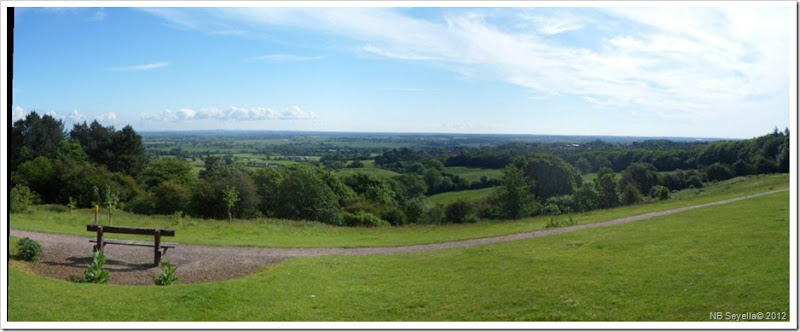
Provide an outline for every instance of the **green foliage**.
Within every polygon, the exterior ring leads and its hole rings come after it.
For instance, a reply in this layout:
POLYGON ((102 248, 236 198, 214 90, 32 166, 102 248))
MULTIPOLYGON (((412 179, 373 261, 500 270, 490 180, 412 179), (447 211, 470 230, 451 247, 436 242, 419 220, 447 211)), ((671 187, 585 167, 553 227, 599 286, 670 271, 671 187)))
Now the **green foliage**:
POLYGON ((347 211, 342 211, 340 216, 341 224, 345 226, 349 226, 376 227, 381 227, 390 226, 390 223, 369 212, 361 211, 355 213, 351 213, 347 211))
POLYGON ((10 202, 9 209, 11 213, 19 213, 27 211, 33 202, 35 198, 35 194, 26 186, 18 184, 11 189, 9 196, 10 202))
POLYGON ((226 186, 222 193, 222 198, 226 205, 228 213, 229 221, 232 221, 232 216, 231 211, 235 205, 240 199, 238 193, 236 189, 229 186, 226 186))
POLYGON ((278 217, 299 220, 315 220, 335 224, 339 216, 339 212, 341 207, 338 198, 331 188, 326 184, 320 170, 304 165, 294 165, 286 168, 283 180, 278 189, 278 199, 275 214, 278 217))
POLYGON ((592 166, 589 162, 585 157, 580 157, 575 163, 575 167, 576 167, 580 170, 582 174, 586 174, 590 172, 592 170, 592 166))
POLYGON ((630 205, 637 204, 642 202, 642 198, 641 194, 638 189, 634 183, 628 182, 623 188, 620 199, 623 205, 630 205))
POLYGON ((43 254, 42 249, 40 243, 27 237, 18 240, 18 246, 17 257, 23 260, 30 262, 37 262, 41 260, 43 254))
POLYGON ((73 198, 72 196, 69 196, 69 201, 67 205, 66 205, 69 210, 70 213, 75 209, 77 208, 77 203, 73 198))
POLYGON ((167 180, 160 183, 151 189, 151 205, 153 213, 164 214, 170 214, 176 211, 184 211, 188 210, 190 203, 192 194, 190 188, 186 185, 176 181, 171 180, 167 180))
POLYGON ((585 183, 585 184, 576 190, 573 196, 575 211, 588 211, 596 209, 600 206, 600 195, 594 182, 585 183))
POLYGON ((549 215, 556 216, 561 215, 562 212, 560 208, 557 204, 551 203, 549 203, 543 206, 543 212, 545 215, 549 215))
POLYGON ((502 185, 497 188, 490 199, 491 204, 499 207, 499 218, 516 219, 531 215, 531 209, 534 199, 530 192, 530 184, 521 170, 511 164, 504 168, 503 172, 502 185))
POLYGON ((709 181, 721 181, 733 178, 736 174, 734 169, 728 165, 717 163, 715 163, 707 168, 706 173, 709 181))
POLYGON ((640 162, 632 164, 621 173, 621 178, 619 184, 623 189, 629 184, 634 184, 640 193, 649 193, 651 188, 658 183, 658 175, 657 170, 654 165, 647 163, 640 162))
POLYGON ((73 276, 69 279, 74 282, 93 283, 100 284, 107 283, 110 279, 110 272, 104 268, 106 260, 102 250, 93 251, 92 260, 85 270, 83 279, 73 276))
POLYGON ((173 284, 180 278, 174 275, 178 267, 174 265, 169 261, 165 260, 160 263, 162 271, 159 275, 154 277, 154 281, 155 285, 164 286, 173 284))
POLYGON ((577 211, 576 204, 575 200, 572 195, 564 195, 560 196, 555 196, 550 198, 546 200, 545 205, 545 209, 548 210, 547 206, 553 205, 557 207, 557 211, 561 213, 570 213, 574 211, 577 211))
POLYGON ((150 188, 155 187, 164 182, 168 181, 187 186, 195 181, 192 171, 192 167, 187 161, 174 158, 165 158, 163 159, 155 159, 149 162, 142 175, 140 180, 144 184, 146 188, 150 188))
POLYGON ((581 182, 581 178, 578 170, 559 157, 549 154, 535 154, 525 157, 519 157, 513 160, 513 165, 523 172, 531 185, 532 192, 537 199, 541 200, 545 200, 550 197, 564 195, 570 195, 581 182))
POLYGON ((9 137, 9 168, 12 172, 17 170, 17 166, 26 161, 42 156, 49 156, 54 153, 64 138, 64 125, 62 120, 57 120, 53 117, 49 115, 39 116, 35 111, 26 115, 24 119, 20 119, 13 123, 9 137))
POLYGON ((135 177, 142 173, 147 162, 147 159, 141 136, 129 125, 118 131, 113 126, 105 127, 95 120, 88 127, 86 123, 75 124, 70 132, 71 139, 78 141, 92 161, 106 166, 110 172, 120 172, 135 177))
POLYGON ((457 201, 448 205, 445 209, 446 220, 456 223, 472 223, 477 221, 477 217, 475 215, 475 210, 474 206, 470 203, 465 201, 457 201))
POLYGON ((16 173, 17 183, 25 184, 40 195, 43 200, 47 202, 52 202, 56 200, 59 188, 51 183, 56 175, 56 169, 52 161, 48 157, 40 156, 32 160, 24 162, 18 166, 16 173))
POLYGON ((670 193, 670 191, 666 186, 657 185, 652 187, 650 192, 649 195, 650 197, 655 199, 664 200, 669 199, 670 193))
POLYGON ((564 227, 578 225, 577 221, 573 219, 571 215, 568 214, 568 219, 561 219, 557 217, 551 217, 548 222, 545 226, 546 229, 553 228, 564 227))

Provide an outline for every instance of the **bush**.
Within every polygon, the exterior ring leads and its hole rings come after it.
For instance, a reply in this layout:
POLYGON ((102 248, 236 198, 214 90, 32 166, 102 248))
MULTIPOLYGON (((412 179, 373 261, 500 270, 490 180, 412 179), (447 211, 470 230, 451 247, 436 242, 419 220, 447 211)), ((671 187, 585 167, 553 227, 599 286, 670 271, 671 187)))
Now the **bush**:
POLYGON ((659 185, 655 185, 651 190, 649 194, 650 197, 655 199, 664 200, 668 199, 670 194, 670 190, 667 187, 659 185))
POLYGON ((363 211, 360 211, 356 213, 351 213, 346 211, 342 211, 340 219, 341 219, 343 225, 348 226, 358 226, 375 227, 379 227, 390 226, 389 222, 383 220, 371 213, 363 211))
POLYGON ((546 223, 546 228, 554 228, 568 226, 572 226, 577 225, 577 221, 573 220, 573 219, 570 214, 569 216, 568 214, 568 220, 560 220, 557 218, 551 217, 548 223, 547 225, 546 223))
POLYGON ((621 196, 622 204, 625 205, 631 205, 636 204, 642 202, 641 194, 637 188, 633 183, 628 183, 623 189, 621 196))
POLYGON ((545 205, 543 209, 543 213, 547 215, 549 215, 556 216, 561 214, 562 212, 558 205, 557 205, 553 203, 548 203, 550 204, 545 205))
POLYGON ((180 278, 174 275, 177 267, 169 261, 166 260, 161 262, 162 273, 154 277, 154 284, 162 286, 167 285, 171 285, 176 282, 180 278))
POLYGON ((19 240, 18 245, 18 257, 26 261, 33 262, 38 262, 41 258, 43 254, 41 245, 38 242, 27 237, 19 240))
POLYGON ((466 216, 473 213, 473 206, 468 202, 461 200, 448 204, 445 210, 446 219, 451 222, 459 223, 466 222, 466 216))
POLYGON ((30 190, 27 186, 21 185, 16 185, 11 189, 10 194, 10 212, 14 213, 18 213, 25 212, 30 207, 33 202, 35 197, 35 193, 30 190))
POLYGON ((81 282, 92 283, 99 283, 97 284, 107 283, 110 279, 110 275, 109 271, 104 269, 104 265, 106 260, 102 250, 98 250, 93 253, 92 261, 87 267, 84 274, 84 278, 81 282))

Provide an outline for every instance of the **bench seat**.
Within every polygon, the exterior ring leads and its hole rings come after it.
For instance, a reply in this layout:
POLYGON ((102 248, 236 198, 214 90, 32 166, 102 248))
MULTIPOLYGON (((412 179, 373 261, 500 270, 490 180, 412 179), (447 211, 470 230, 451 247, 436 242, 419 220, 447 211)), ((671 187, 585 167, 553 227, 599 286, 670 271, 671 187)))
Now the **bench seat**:
MULTIPOLYGON (((136 246, 153 247, 154 245, 152 241, 143 241, 127 240, 109 239, 105 239, 102 241, 106 244, 110 244, 127 245, 136 246)), ((176 248, 177 243, 162 242, 160 247, 165 248, 176 248)), ((88 241, 91 243, 95 243, 98 241, 94 239, 88 241)))

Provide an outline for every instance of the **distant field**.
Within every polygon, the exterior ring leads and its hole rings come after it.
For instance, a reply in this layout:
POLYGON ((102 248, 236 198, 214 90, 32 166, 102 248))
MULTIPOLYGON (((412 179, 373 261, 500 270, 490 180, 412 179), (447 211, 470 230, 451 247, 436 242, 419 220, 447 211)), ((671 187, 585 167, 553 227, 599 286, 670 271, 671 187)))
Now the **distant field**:
POLYGON ((795 312, 789 312, 789 192, 781 193, 622 225, 489 245, 409 254, 296 258, 271 266, 253 275, 231 281, 161 287, 79 284, 38 276, 29 271, 28 264, 11 259, 8 274, 8 320, 13 321, 660 321, 709 321, 709 312, 786 312, 786 320, 795 312))
POLYGON ((489 196, 495 188, 481 188, 483 189, 470 190, 466 190, 454 192, 449 192, 437 194, 428 197, 427 200, 432 203, 437 204, 444 204, 444 205, 452 203, 456 201, 461 200, 469 202, 473 202, 481 200, 489 196))
POLYGON ((444 173, 455 174, 462 178, 466 179, 472 182, 480 181, 481 177, 485 175, 492 179, 501 179, 502 175, 502 170, 500 169, 470 168, 472 167, 445 167, 444 173))
POLYGON ((392 178, 400 175, 399 173, 389 170, 371 167, 367 167, 363 168, 345 168, 338 170, 334 171, 334 173, 343 176, 351 174, 362 173, 375 175, 381 177, 388 178, 392 178))

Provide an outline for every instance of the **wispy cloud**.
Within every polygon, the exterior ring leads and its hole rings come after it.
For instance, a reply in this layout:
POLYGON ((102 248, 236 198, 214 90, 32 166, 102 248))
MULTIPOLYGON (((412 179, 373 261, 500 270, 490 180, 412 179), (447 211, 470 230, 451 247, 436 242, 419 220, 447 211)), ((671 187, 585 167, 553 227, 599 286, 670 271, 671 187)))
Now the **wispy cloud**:
POLYGON ((112 71, 143 71, 155 69, 165 67, 169 65, 169 62, 163 61, 153 63, 136 65, 113 67, 107 68, 107 70, 112 71))
MULTIPOLYGON (((493 18, 489 11, 471 10, 446 11, 435 19, 416 17, 392 8, 233 8, 215 9, 212 13, 198 9, 158 14, 174 23, 195 29, 206 18, 226 26, 247 26, 266 31, 275 27, 293 27, 337 36, 356 43, 352 51, 390 59, 425 62, 453 72, 466 79, 500 81, 530 89, 541 95, 557 98, 571 95, 598 106, 637 109, 655 116, 693 119, 719 117, 723 109, 727 116, 758 112, 767 107, 788 106, 788 81, 790 14, 785 8, 616 8, 562 8, 553 15, 546 11, 515 10, 503 11, 501 16, 509 21, 523 24, 515 26, 493 18), (580 38, 562 36, 572 31, 580 31, 580 38)), ((266 55, 265 60, 289 60, 292 56, 266 55)))
POLYGON ((197 110, 188 108, 184 108, 177 110, 168 109, 156 114, 144 114, 140 117, 144 120, 159 121, 173 121, 204 120, 208 119, 228 121, 247 121, 270 120, 312 120, 318 118, 314 112, 305 110, 298 106, 290 106, 283 110, 275 110, 265 107, 246 108, 233 106, 225 108, 208 107, 197 110))
POLYGON ((283 63, 290 62, 300 62, 320 60, 326 57, 322 55, 308 56, 304 55, 284 54, 266 54, 249 58, 247 59, 252 60, 258 60, 263 61, 283 63))

